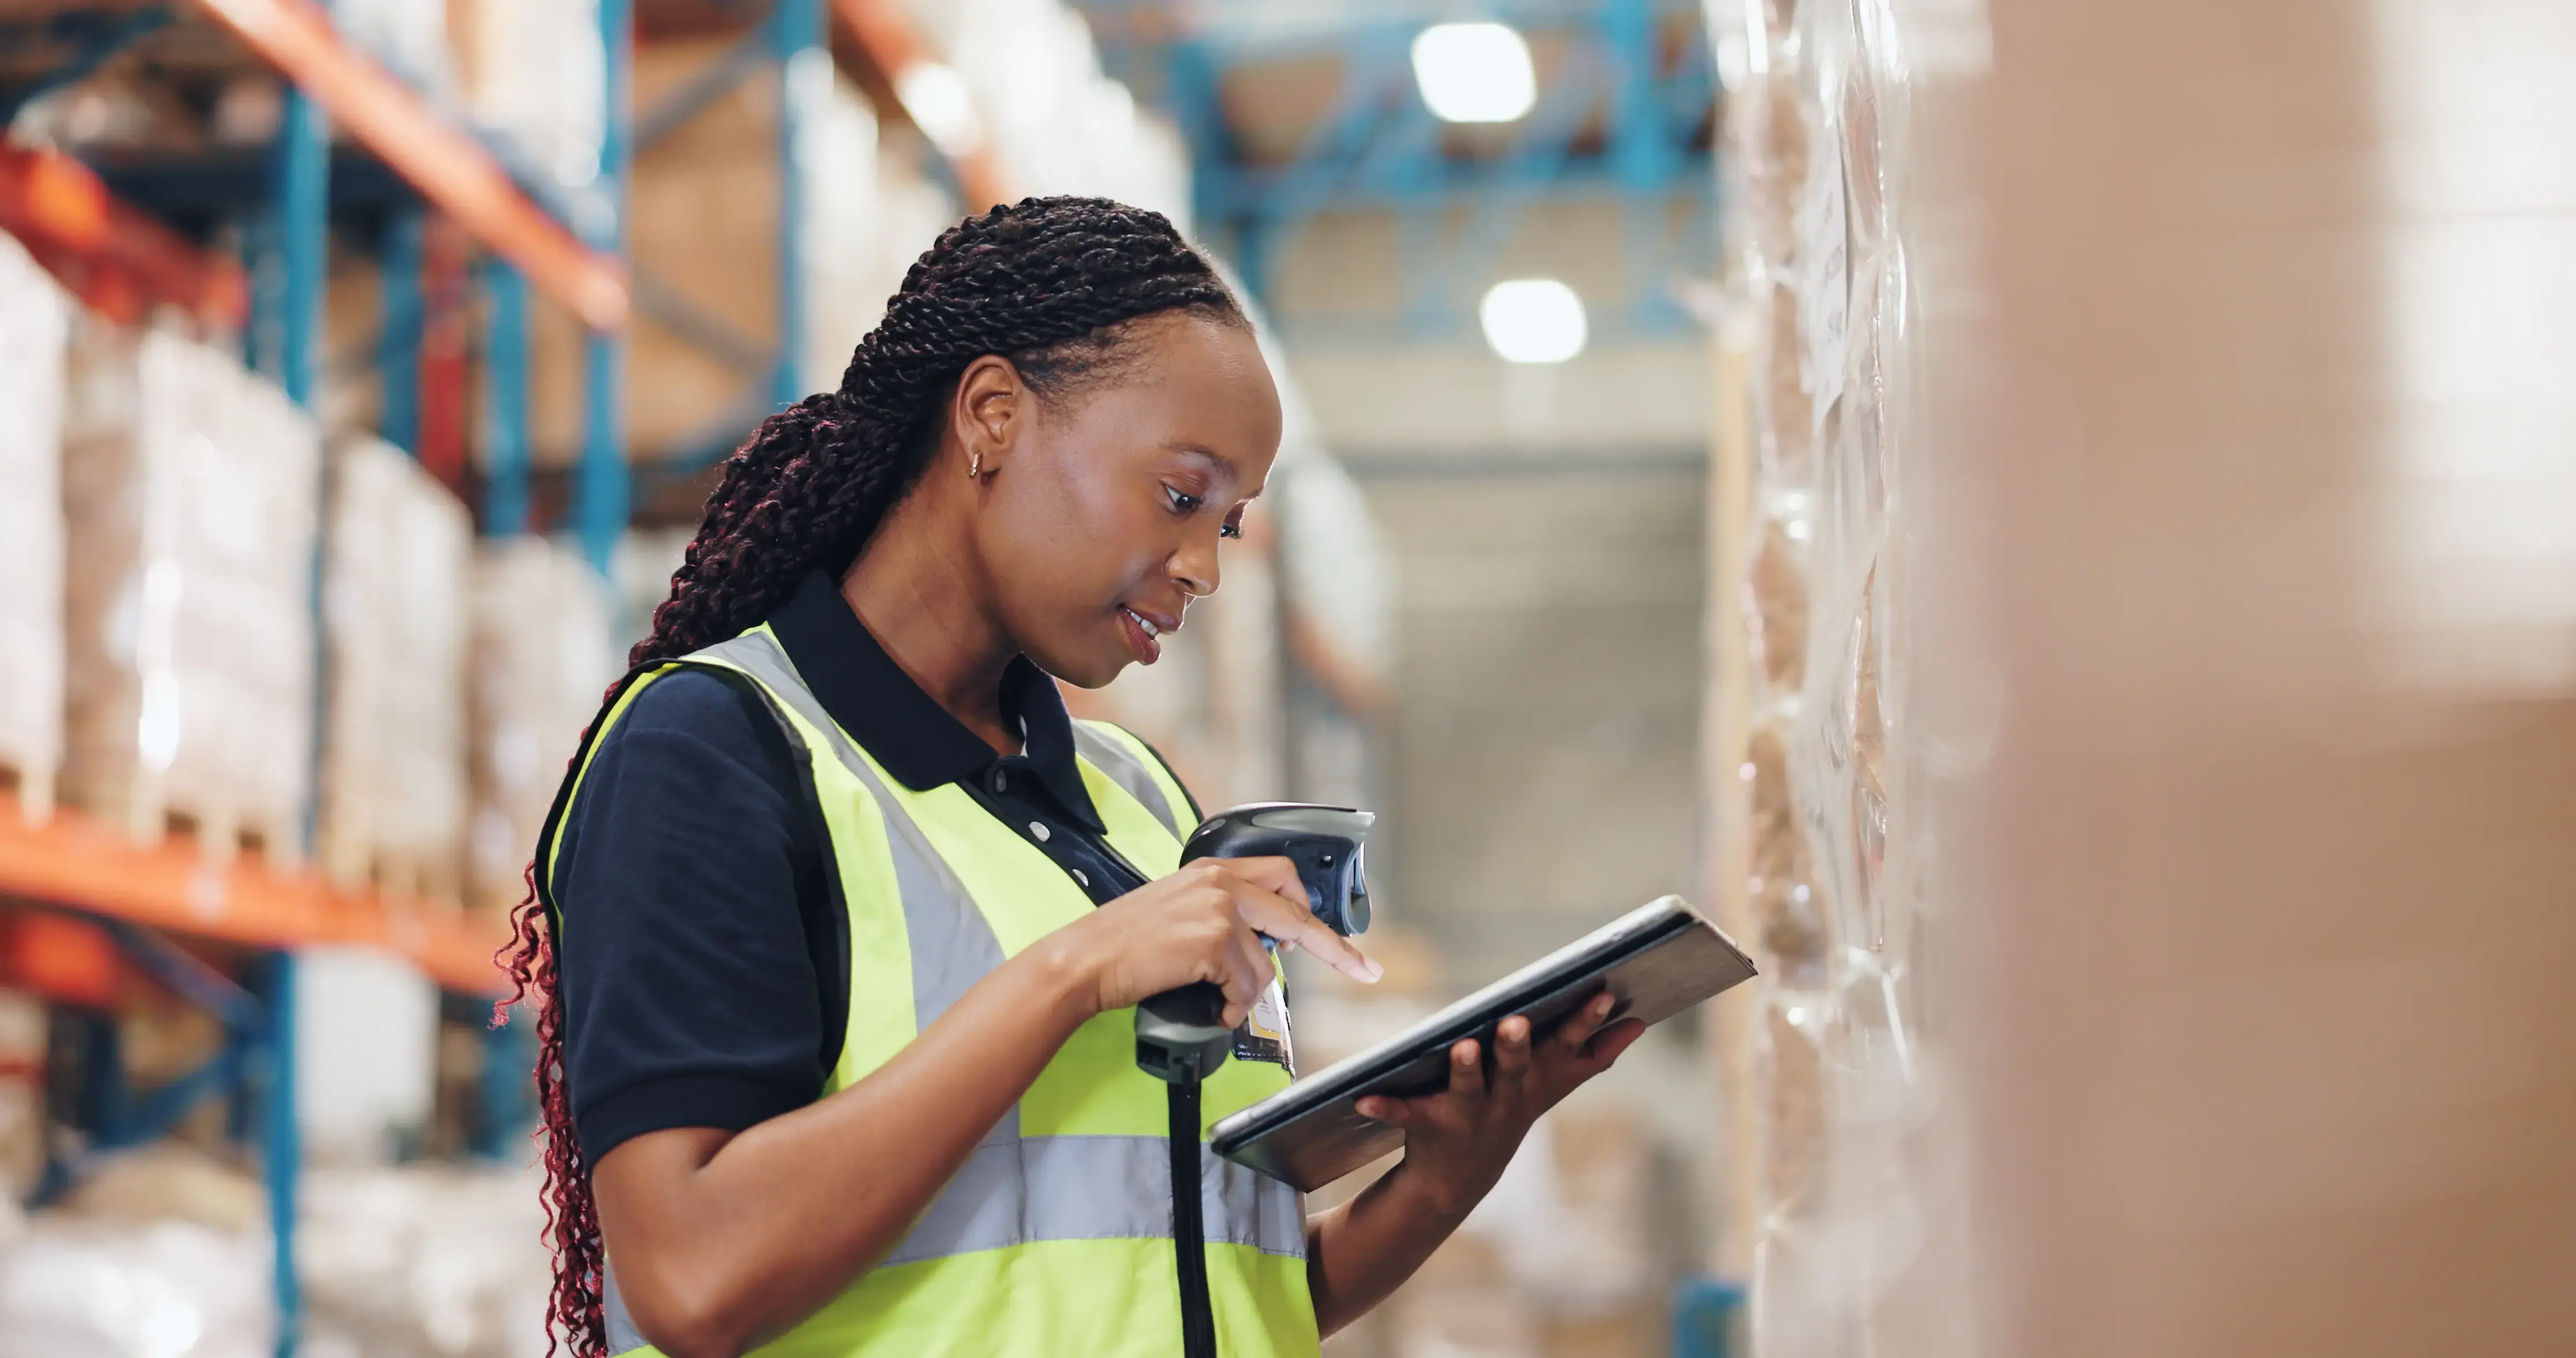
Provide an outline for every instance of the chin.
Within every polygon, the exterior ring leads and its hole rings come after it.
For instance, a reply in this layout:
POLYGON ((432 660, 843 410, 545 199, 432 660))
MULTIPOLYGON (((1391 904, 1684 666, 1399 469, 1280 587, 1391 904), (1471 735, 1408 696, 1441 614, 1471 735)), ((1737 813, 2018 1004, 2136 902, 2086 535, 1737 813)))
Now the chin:
POLYGON ((1032 651, 1030 658, 1044 671, 1061 682, 1085 690, 1096 690, 1106 687, 1137 660, 1133 655, 1056 657, 1038 655, 1032 651))

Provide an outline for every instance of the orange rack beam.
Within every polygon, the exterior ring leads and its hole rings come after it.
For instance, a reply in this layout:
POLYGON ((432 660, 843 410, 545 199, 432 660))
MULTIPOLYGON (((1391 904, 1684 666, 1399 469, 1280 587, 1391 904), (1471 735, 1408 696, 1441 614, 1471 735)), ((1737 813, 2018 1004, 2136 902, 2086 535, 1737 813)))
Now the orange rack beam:
POLYGON ((324 12, 308 0, 198 0, 201 5, 278 71, 301 87, 333 119, 480 241, 519 268, 533 285, 558 300, 595 331, 615 330, 626 324, 630 302, 626 272, 617 259, 589 248, 518 190, 497 160, 404 82, 345 44, 324 12))
POLYGON ((97 176, 79 161, 55 151, 0 143, 0 228, 16 236, 49 269, 92 308, 123 322, 139 321, 154 303, 177 306, 217 329, 237 328, 248 316, 248 277, 236 262, 199 248, 139 210, 112 197, 97 176))
POLYGON ((28 825, 14 795, 0 792, 0 893, 172 931, 258 947, 285 948, 322 944, 369 944, 400 953, 446 989, 485 994, 499 991, 503 980, 492 957, 504 940, 495 924, 410 899, 336 890, 309 871, 282 871, 253 858, 217 864, 184 839, 145 843, 77 813, 57 809, 43 825, 28 825))

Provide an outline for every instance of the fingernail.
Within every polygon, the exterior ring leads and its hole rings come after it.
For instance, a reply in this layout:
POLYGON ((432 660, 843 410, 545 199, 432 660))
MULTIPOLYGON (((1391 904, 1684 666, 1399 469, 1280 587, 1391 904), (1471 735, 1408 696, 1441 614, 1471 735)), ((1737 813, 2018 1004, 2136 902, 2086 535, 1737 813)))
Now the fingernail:
POLYGON ((1361 959, 1365 972, 1365 978, 1368 983, 1374 984, 1383 978, 1384 972, 1383 966, 1372 958, 1362 955, 1361 959))

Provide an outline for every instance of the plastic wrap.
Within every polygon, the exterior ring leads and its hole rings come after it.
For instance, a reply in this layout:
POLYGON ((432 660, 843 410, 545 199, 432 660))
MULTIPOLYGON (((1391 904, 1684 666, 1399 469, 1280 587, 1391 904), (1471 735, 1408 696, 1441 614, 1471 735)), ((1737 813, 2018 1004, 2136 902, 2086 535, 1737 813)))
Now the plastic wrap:
POLYGON ((414 460, 382 441, 359 438, 333 453, 326 552, 325 627, 330 688, 322 763, 320 842, 323 867, 333 878, 448 902, 459 899, 467 808, 466 671, 473 524, 464 506, 414 460))
POLYGON ((137 333, 82 315, 72 327, 64 438, 64 505, 69 544, 66 579, 67 733, 63 787, 66 798, 156 837, 171 814, 193 822, 210 852, 228 853, 245 837, 278 859, 295 853, 310 772, 313 653, 310 589, 320 458, 319 432, 281 392, 207 346, 160 331, 137 333))
POLYGON ((448 0, 335 0, 331 7, 332 24, 350 41, 409 82, 443 103, 455 97, 455 66, 450 47, 450 17, 448 0))
POLYGON ((469 905, 480 911, 507 911, 524 893, 524 872, 566 765, 620 667, 614 650, 607 585, 576 553, 536 538, 485 543, 475 563, 472 597, 471 774, 473 804, 467 885, 469 905))
POLYGON ((1888 166, 1902 163, 1903 70, 1887 0, 1724 0, 1711 4, 1711 27, 1730 75, 1727 123, 1740 161, 1730 296, 1751 324, 1746 399, 1750 477, 1744 560, 1730 563, 1740 595, 1751 718, 1739 766, 1750 800, 1747 891, 1766 980, 1755 1036, 1763 1114, 1755 1341, 1765 1358, 1930 1352, 1928 1337, 1881 1331, 1880 1308, 1923 1252, 1913 1186, 1939 1068, 1924 1049, 1914 966, 1925 911, 1908 871, 1926 846, 1905 839, 1902 729, 1890 691, 1903 679, 1902 507, 1891 491, 1904 451, 1889 412, 1901 396, 1905 261, 1889 222, 1888 166))
POLYGON ((974 98, 1008 180, 1021 191, 1040 195, 1074 193, 1104 196, 1164 213, 1187 233, 1190 226, 1189 151, 1170 124, 1140 109, 1128 87, 1103 75, 1097 49, 1082 17, 1060 0, 951 0, 936 7, 953 11, 953 18, 928 25, 952 34, 944 47, 974 98))
POLYGON ((315 1170, 304 1177, 297 1254, 308 1314, 301 1352, 311 1358, 542 1358, 547 1351, 544 1322, 552 1266, 543 1240, 540 1184, 516 1172, 420 1165, 395 1168, 315 1170))
POLYGON ((0 1222, 0 1358, 265 1358, 277 1345, 269 1237, 260 1185, 240 1169, 186 1149, 155 1147, 95 1160, 58 1204, 29 1218, 15 1220, 15 1201, 0 1204, 12 1219, 0 1222))
POLYGON ((64 654, 63 621, 64 543, 60 479, 64 354, 71 305, 65 293, 13 238, 0 233, 0 410, 8 413, 0 422, 0 577, 9 583, 0 593, 0 680, 0 787, 14 781, 26 816, 39 819, 49 811, 63 754, 64 654))
POLYGON ((599 28, 597 0, 448 0, 447 13, 459 78, 473 121, 500 134, 507 152, 527 169, 543 173, 567 188, 587 187, 597 178, 604 126, 605 53, 599 28))

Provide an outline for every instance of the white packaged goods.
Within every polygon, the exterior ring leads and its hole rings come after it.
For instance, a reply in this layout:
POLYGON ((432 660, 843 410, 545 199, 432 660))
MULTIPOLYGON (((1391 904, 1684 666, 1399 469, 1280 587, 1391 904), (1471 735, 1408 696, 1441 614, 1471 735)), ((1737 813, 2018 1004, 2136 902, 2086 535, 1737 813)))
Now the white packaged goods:
POLYGON ((310 600, 320 454, 318 430, 281 392, 205 345, 157 331, 138 334, 83 316, 74 324, 64 443, 64 506, 69 540, 66 623, 69 692, 64 796, 149 836, 162 832, 165 812, 193 819, 211 852, 230 852, 240 832, 256 839, 273 859, 297 854, 308 782, 314 660, 310 600))
POLYGON ((276 1349, 267 1231, 230 1232, 184 1221, 102 1223, 44 1215, 30 1222, 12 1241, 0 1242, 0 1358, 268 1358, 276 1349))
POLYGON ((319 838, 323 867, 336 880, 450 901, 459 897, 467 806, 466 676, 473 527, 465 507, 410 457, 377 439, 345 442, 333 455, 326 554, 325 623, 329 670, 319 838))
MULTIPOLYGON (((1729 285, 1745 366, 1749 521, 1739 526, 1740 559, 1725 562, 1728 607, 1741 610, 1740 674, 1720 680, 1750 695, 1732 747, 1713 758, 1709 782, 1748 802, 1740 881, 1721 885, 1743 903, 1765 977, 1759 1013, 1738 1030, 1756 1051, 1761 1112, 1735 1139, 1760 1146, 1761 1164, 1736 1182, 1759 1198, 1735 1219, 1758 1234, 1760 1351, 1782 1358, 1848 1353, 1866 1346, 1889 1279, 1914 1263, 1903 1242, 1919 1231, 1910 1176, 1934 1091, 1914 965, 1924 919, 1907 870, 1921 844, 1891 844, 1893 777, 1880 676, 1902 673, 1903 615, 1892 486, 1912 451, 1889 407, 1902 397, 1900 255, 1885 185, 1902 149, 1878 112, 1902 87, 1885 0, 1835 0, 1792 7, 1775 0, 1710 0, 1710 28, 1730 76, 1727 126, 1738 176, 1729 285)), ((1730 1258, 1747 1259, 1752 1242, 1735 1242, 1730 1258)))
POLYGON ((63 746, 64 659, 63 616, 64 542, 60 487, 64 350, 72 305, 64 292, 12 237, 0 233, 0 413, 0 523, 0 615, 0 745, 0 785, 13 777, 27 818, 40 820, 50 809, 63 746))
POLYGON ((597 177, 604 124, 605 61, 596 0, 450 0, 450 30, 455 36, 456 61, 471 119, 500 134, 513 157, 569 189, 588 186, 597 177))
POLYGON ((552 1271, 542 1232, 541 1186, 530 1173, 416 1165, 382 1169, 315 1169, 304 1176, 297 1254, 308 1314, 301 1352, 311 1358, 544 1358, 548 1347, 543 1326, 552 1271))
POLYGON ((331 20, 352 42, 394 72, 442 102, 454 96, 454 65, 450 52, 448 0, 335 0, 331 7, 331 20))
POLYGON ((187 1149, 166 1146, 121 1153, 87 1164, 82 1178, 55 1208, 18 1220, 14 1201, 0 1203, 11 1219, 0 1223, 0 1358, 262 1358, 275 1352, 276 1330, 271 1271, 272 1245, 261 1186, 242 1171, 187 1149))
POLYGON ((300 950, 294 974, 296 990, 297 1120, 306 1164, 373 1164, 388 1161, 403 1144, 417 1145, 431 1122, 435 1095, 440 1001, 435 984, 397 955, 372 947, 322 946, 300 950))
POLYGON ((873 112, 855 86, 817 64, 799 69, 830 79, 806 78, 793 92, 803 103, 806 220, 801 243, 810 311, 807 317, 799 386, 808 392, 835 389, 857 343, 881 316, 886 298, 898 288, 907 256, 889 270, 888 256, 901 247, 898 239, 885 236, 886 219, 879 206, 879 129, 873 112))
POLYGON ((477 558, 474 583, 471 705, 473 805, 467 899, 476 910, 507 912, 524 894, 524 874, 560 778, 618 669, 606 584, 576 553, 530 538, 486 543, 477 558))
POLYGON ((952 6, 954 17, 925 19, 925 28, 952 35, 942 44, 972 94, 1004 173, 1016 193, 1100 195, 1161 212, 1189 231, 1190 188, 1187 150, 1175 129, 1139 108, 1126 86, 1103 75, 1095 45, 1084 19, 1058 0, 967 0, 952 6))

